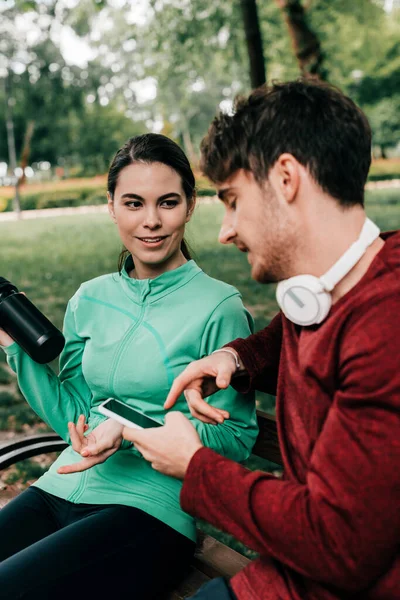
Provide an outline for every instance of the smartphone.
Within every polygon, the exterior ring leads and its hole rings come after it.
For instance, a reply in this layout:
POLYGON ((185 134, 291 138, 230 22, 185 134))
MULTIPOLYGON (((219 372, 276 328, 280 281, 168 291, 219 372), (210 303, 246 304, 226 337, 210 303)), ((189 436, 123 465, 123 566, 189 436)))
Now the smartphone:
POLYGON ((120 401, 112 398, 109 398, 99 406, 99 411, 106 416, 117 421, 125 426, 138 429, 152 428, 162 426, 162 424, 146 416, 120 401))

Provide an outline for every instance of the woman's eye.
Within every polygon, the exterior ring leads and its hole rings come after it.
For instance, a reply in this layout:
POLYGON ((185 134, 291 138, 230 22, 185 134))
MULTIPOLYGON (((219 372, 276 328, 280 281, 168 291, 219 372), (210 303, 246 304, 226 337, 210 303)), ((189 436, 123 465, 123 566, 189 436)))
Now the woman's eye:
POLYGON ((127 207, 136 209, 141 207, 142 205, 143 204, 139 201, 133 200, 126 203, 126 205, 127 207))
POLYGON ((174 208, 178 204, 177 200, 166 200, 161 203, 161 206, 168 208, 174 208))
POLYGON ((232 199, 229 203, 229 205, 230 209, 235 210, 236 208, 236 198, 232 199))

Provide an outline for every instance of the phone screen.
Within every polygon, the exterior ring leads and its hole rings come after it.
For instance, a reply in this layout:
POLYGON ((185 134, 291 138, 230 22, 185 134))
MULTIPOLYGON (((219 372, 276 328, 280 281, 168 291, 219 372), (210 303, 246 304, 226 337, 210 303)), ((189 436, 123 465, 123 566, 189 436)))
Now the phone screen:
POLYGON ((110 399, 106 404, 105 402, 104 407, 120 416, 137 425, 142 428, 150 428, 155 427, 163 425, 162 424, 138 412, 132 408, 114 399, 110 399))

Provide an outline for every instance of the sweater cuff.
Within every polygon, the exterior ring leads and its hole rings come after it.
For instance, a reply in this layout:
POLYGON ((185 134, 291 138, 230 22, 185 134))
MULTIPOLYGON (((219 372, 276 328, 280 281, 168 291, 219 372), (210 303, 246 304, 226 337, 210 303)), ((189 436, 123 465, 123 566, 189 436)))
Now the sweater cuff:
POLYGON ((180 494, 180 503, 183 510, 191 515, 196 516, 196 499, 199 497, 198 492, 199 481, 201 480, 201 475, 203 468, 210 468, 211 463, 222 458, 219 454, 207 447, 202 447, 196 451, 191 459, 186 472, 180 494))
MULTIPOLYGON (((121 450, 125 450, 129 449, 134 448, 133 443, 128 440, 127 440, 123 438, 121 444, 120 448, 121 450)), ((140 454, 139 452, 138 454, 140 454)))
MULTIPOLYGON (((100 414, 91 418, 89 424, 89 428, 87 433, 92 431, 102 423, 110 419, 106 415, 100 414)), ((121 446, 120 444, 119 450, 125 450, 132 449, 137 456, 141 457, 142 455, 140 454, 129 440, 122 439, 121 446)))
POLYGON ((108 419, 105 415, 99 414, 95 416, 90 418, 89 419, 87 423, 89 427, 87 432, 85 433, 89 433, 92 432, 95 428, 108 419))
POLYGON ((252 381, 255 375, 254 368, 254 361, 249 360, 249 356, 246 352, 246 340, 239 338, 227 344, 222 348, 232 348, 237 352, 247 372, 236 375, 234 375, 231 381, 231 386, 240 393, 246 394, 253 390, 252 385, 252 381))
POLYGON ((13 342, 12 344, 8 346, 4 346, 0 345, 0 346, 6 354, 8 356, 12 356, 18 354, 22 349, 17 342, 13 342))

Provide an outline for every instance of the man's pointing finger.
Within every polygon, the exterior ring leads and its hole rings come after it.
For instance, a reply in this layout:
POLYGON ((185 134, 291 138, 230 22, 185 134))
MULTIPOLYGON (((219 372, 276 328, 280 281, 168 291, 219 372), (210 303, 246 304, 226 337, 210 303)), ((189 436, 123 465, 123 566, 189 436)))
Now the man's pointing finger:
POLYGON ((189 375, 189 377, 183 373, 175 379, 169 392, 166 400, 164 404, 164 409, 169 409, 173 407, 178 399, 192 379, 189 375))

